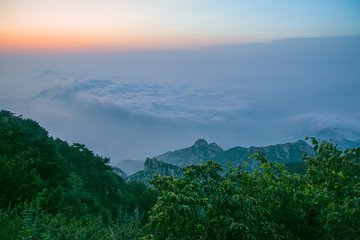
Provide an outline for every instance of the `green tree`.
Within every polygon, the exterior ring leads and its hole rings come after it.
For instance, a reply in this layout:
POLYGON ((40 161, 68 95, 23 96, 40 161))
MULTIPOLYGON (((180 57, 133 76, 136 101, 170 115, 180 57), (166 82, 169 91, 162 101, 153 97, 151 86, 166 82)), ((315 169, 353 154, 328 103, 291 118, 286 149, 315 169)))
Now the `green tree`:
POLYGON ((155 177, 151 183, 158 189, 160 195, 157 202, 150 212, 149 222, 147 228, 149 232, 148 238, 157 239, 304 239, 359 239, 360 233, 360 148, 348 149, 344 151, 337 149, 336 144, 312 139, 315 155, 311 156, 305 154, 303 160, 306 165, 307 171, 305 175, 294 174, 288 171, 285 166, 273 162, 269 162, 263 153, 257 153, 252 156, 257 158, 261 163, 259 170, 255 169, 251 173, 244 171, 244 167, 234 168, 224 171, 218 163, 209 161, 199 166, 194 165, 183 168, 184 176, 181 180, 174 177, 155 177))
POLYGON ((224 169, 219 164, 212 161, 209 161, 199 166, 194 165, 183 168, 184 176, 181 180, 174 177, 162 177, 158 176, 151 182, 160 192, 160 196, 156 205, 152 208, 148 226, 152 233, 155 239, 261 239, 265 238, 280 239, 286 237, 288 233, 283 231, 283 227, 269 220, 269 211, 265 208, 266 204, 262 198, 253 198, 253 191, 244 187, 251 183, 254 177, 239 169, 230 169, 225 175, 221 174, 224 169))
POLYGON ((307 166, 306 180, 307 184, 304 190, 307 200, 307 208, 312 210, 314 220, 320 225, 319 230, 319 239, 359 239, 360 233, 360 148, 347 149, 344 151, 339 150, 336 145, 332 141, 328 142, 310 138, 314 146, 315 156, 304 155, 304 160, 307 166))

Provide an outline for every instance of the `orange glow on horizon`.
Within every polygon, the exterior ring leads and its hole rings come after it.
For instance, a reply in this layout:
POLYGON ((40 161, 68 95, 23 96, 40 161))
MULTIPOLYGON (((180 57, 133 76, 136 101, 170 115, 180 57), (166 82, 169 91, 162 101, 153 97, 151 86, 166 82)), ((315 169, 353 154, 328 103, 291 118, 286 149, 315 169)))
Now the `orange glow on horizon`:
POLYGON ((85 52, 130 51, 145 50, 194 48, 207 45, 198 41, 178 41, 171 39, 158 39, 153 36, 129 36, 117 37, 116 39, 97 35, 87 35, 83 36, 79 35, 47 34, 11 34, 6 37, 0 35, 0 52, 15 53, 54 53, 85 52))
POLYGON ((76 34, 72 33, 32 33, 21 31, 8 32, 0 32, 0 53, 66 53, 89 52, 103 52, 126 51, 156 50, 165 49, 191 49, 221 44, 238 44, 252 42, 250 39, 241 41, 225 42, 215 38, 202 38, 198 36, 171 35, 171 33, 163 34, 146 32, 141 34, 136 32, 124 34, 110 34, 105 32, 101 33, 82 33, 80 32, 76 34))
POLYGON ((227 1, 225 5, 215 1, 151 1, 135 0, 131 1, 119 0, 81 0, 77 1, 65 0, 0 0, 0 53, 33 53, 91 52, 129 51, 167 49, 187 49, 226 44, 239 44, 268 41, 272 39, 307 37, 342 36, 359 35, 359 15, 356 11, 360 5, 346 1, 339 1, 335 4, 329 4, 325 2, 314 4, 308 0, 303 4, 284 4, 279 2, 275 4, 263 0, 261 4, 250 1, 227 1))

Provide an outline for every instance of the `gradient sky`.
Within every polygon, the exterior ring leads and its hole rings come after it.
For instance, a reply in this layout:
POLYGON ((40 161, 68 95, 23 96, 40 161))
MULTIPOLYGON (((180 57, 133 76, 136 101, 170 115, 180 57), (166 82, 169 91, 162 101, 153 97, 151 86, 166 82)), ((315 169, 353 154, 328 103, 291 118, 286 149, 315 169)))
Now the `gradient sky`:
POLYGON ((180 1, 158 0, 147 1, 143 0, 34 0, 1 0, 0 5, 0 51, 13 52, 33 51, 50 52, 99 51, 150 49, 188 48, 224 44, 235 44, 258 41, 268 41, 273 39, 286 38, 334 36, 356 35, 360 33, 360 0, 321 0, 287 1, 283 0, 261 1, 222 1, 206 0, 196 1, 184 0, 180 1))
POLYGON ((341 0, 263 1, 231 1, 111 0, 60 0, 0 0, 0 109, 5 109, 35 120, 48 131, 51 136, 58 137, 70 143, 82 143, 99 155, 111 157, 112 164, 124 159, 144 160, 166 152, 190 146, 201 137, 226 149, 237 146, 260 146, 297 141, 307 136, 356 140, 360 138, 360 1, 341 0))

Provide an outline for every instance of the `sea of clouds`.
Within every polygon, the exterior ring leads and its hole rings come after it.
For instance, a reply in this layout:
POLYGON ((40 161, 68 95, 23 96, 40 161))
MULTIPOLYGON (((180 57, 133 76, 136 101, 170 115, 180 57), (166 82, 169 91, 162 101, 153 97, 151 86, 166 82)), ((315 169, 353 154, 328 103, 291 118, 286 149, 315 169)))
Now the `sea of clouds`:
POLYGON ((0 55, 0 108, 5 109, 35 120, 48 130, 50 135, 67 141, 83 143, 97 154, 110 157, 114 163, 127 158, 142 160, 168 151, 190 146, 199 138, 216 143, 225 149, 237 146, 261 146, 296 141, 307 136, 355 140, 360 138, 360 36, 277 40, 267 43, 220 46, 189 50, 173 50, 93 54, 33 55, 0 55))

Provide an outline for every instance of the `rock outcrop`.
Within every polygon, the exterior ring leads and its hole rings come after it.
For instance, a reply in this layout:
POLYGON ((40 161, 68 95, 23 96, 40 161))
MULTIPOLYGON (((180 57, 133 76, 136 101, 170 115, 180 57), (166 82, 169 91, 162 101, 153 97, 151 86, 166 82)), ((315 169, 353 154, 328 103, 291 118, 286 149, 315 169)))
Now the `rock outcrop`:
POLYGON ((208 144, 204 139, 198 139, 193 146, 186 148, 174 151, 170 151, 164 154, 154 157, 157 159, 164 162, 176 165, 182 167, 194 164, 198 165, 203 163, 208 160, 212 160, 216 156, 225 151, 215 143, 208 144))
POLYGON ((144 164, 144 170, 138 172, 126 178, 127 182, 131 181, 135 181, 142 182, 149 186, 150 185, 148 181, 149 180, 153 179, 155 175, 168 176, 174 176, 180 178, 184 175, 183 174, 180 167, 170 164, 159 161, 155 158, 147 158, 144 164))
POLYGON ((313 155, 313 150, 311 146, 304 141, 300 140, 296 142, 292 143, 279 144, 265 147, 255 147, 253 146, 249 148, 241 147, 235 147, 225 151, 215 143, 208 144, 204 139, 197 140, 193 146, 159 155, 155 157, 156 159, 182 167, 193 164, 198 165, 203 163, 210 159, 222 164, 224 167, 228 167, 227 162, 232 162, 233 166, 238 166, 244 162, 248 162, 248 170, 259 167, 259 162, 254 159, 249 159, 249 156, 253 154, 257 151, 263 152, 270 161, 275 161, 279 163, 301 162, 302 156, 301 152, 306 152, 313 155))
MULTIPOLYGON (((138 172, 126 178, 126 181, 139 181, 149 185, 148 180, 152 179, 157 174, 164 176, 171 176, 182 177, 182 172, 180 167, 188 166, 193 164, 198 165, 210 160, 220 163, 223 167, 228 168, 229 166, 226 162, 231 162, 234 167, 241 166, 244 162, 248 162, 246 169, 250 171, 255 168, 259 168, 260 162, 255 159, 257 158, 249 159, 249 156, 258 151, 263 152, 270 161, 275 161, 281 164, 298 163, 302 161, 302 157, 305 152, 312 154, 314 153, 312 147, 304 141, 300 140, 296 142, 292 143, 279 144, 265 147, 255 147, 253 146, 249 148, 241 147, 235 147, 225 151, 215 143, 208 144, 204 139, 198 139, 193 146, 175 151, 170 151, 151 159, 147 158, 144 166, 144 170, 138 172)), ((291 165, 288 166, 299 168, 299 166, 291 165)), ((304 166, 301 165, 301 171, 303 171, 304 166)))

